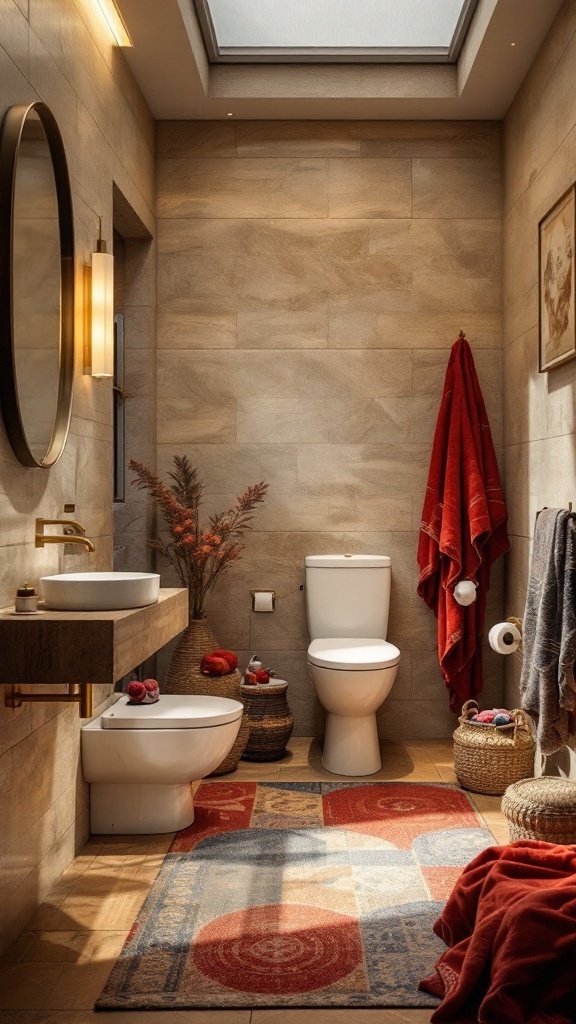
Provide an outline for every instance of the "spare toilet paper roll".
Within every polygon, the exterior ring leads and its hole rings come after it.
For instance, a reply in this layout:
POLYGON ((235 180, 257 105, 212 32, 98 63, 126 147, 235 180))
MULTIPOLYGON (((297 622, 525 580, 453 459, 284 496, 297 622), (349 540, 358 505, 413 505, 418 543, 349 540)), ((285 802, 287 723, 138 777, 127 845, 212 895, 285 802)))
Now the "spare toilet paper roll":
POLYGON ((274 608, 274 591, 256 591, 253 596, 253 609, 257 612, 273 612, 274 608))
POLYGON ((521 634, 517 627, 512 623, 508 622, 501 622, 496 624, 490 629, 488 638, 490 645, 494 651, 505 655, 514 653, 518 649, 521 638, 521 634))

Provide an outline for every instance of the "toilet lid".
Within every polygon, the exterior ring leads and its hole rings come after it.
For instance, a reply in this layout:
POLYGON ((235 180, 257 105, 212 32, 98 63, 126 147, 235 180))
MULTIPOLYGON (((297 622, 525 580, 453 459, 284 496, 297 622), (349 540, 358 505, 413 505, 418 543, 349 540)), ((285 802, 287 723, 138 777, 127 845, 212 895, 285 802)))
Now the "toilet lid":
POLYGON ((369 670, 387 668, 397 665, 400 659, 400 650, 389 642, 380 639, 364 638, 326 638, 314 640, 308 648, 308 659, 311 664, 327 668, 349 670, 369 670))
POLYGON ((105 729, 186 729, 203 728, 225 724, 237 720, 243 712, 243 706, 239 701, 207 695, 176 695, 162 694, 158 702, 151 704, 135 705, 129 704, 127 696, 123 696, 113 705, 103 712, 100 725, 105 729))

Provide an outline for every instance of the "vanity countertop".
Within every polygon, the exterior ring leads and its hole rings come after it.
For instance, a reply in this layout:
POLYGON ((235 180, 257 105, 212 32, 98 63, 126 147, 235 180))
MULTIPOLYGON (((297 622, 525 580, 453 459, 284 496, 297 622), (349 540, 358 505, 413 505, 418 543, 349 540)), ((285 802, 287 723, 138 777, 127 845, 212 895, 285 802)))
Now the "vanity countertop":
POLYGON ((183 588, 161 588, 158 603, 139 608, 112 611, 66 611, 42 610, 36 615, 15 615, 12 607, 0 609, 0 684, 39 685, 76 683, 113 684, 161 648, 188 625, 188 591, 183 588))

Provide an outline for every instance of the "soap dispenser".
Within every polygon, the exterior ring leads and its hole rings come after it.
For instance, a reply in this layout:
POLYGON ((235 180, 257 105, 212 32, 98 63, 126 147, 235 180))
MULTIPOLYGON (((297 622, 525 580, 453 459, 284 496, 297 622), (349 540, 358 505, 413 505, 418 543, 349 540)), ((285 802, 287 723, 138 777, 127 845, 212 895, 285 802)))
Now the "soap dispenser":
POLYGON ((23 614, 32 614, 38 612, 38 595, 34 587, 28 581, 23 586, 17 589, 15 601, 15 612, 23 614))

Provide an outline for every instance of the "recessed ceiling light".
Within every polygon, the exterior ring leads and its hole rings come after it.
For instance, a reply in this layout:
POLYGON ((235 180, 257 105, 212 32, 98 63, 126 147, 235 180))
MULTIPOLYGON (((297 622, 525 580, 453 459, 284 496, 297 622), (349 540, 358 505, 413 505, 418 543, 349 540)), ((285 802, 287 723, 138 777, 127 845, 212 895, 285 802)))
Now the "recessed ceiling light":
POLYGON ((516 42, 512 42, 510 43, 511 47, 515 47, 516 46, 516 42))
POLYGON ((227 115, 228 117, 232 117, 233 115, 232 111, 231 113, 230 111, 227 115))

